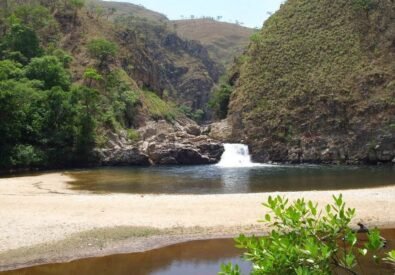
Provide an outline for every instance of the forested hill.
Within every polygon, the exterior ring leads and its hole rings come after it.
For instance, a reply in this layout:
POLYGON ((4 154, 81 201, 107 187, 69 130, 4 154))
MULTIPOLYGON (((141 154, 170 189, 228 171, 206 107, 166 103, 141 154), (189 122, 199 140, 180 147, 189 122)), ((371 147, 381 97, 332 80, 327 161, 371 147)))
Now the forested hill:
POLYGON ((240 60, 230 83, 236 83, 230 104, 229 119, 232 125, 234 140, 243 140, 250 144, 255 160, 264 161, 319 162, 373 163, 394 161, 395 153, 395 1, 388 0, 288 0, 264 25, 261 31, 254 36, 247 52, 240 60))
MULTIPOLYGON (((133 144, 142 139, 138 129, 152 122, 163 120, 169 124, 166 129, 177 126, 178 131, 184 130, 187 115, 196 120, 202 119, 211 91, 223 70, 221 66, 211 59, 205 47, 198 42, 183 39, 165 25, 126 13, 110 21, 115 10, 81 0, 16 0, 18 1, 0 1, 0 169, 42 167, 57 167, 87 165, 94 162, 97 155, 94 151, 105 149, 118 150, 116 155, 106 158, 108 162, 115 158, 117 163, 148 164, 148 156, 140 154, 133 144)), ((190 130, 198 134, 197 130, 190 130)))

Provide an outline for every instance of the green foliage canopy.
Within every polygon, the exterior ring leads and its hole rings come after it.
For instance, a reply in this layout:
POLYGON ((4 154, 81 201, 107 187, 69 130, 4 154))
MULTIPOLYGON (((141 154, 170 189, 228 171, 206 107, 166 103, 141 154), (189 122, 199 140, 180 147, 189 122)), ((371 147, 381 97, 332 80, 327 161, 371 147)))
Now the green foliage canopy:
POLYGON ((65 90, 68 90, 70 85, 70 76, 68 72, 64 69, 63 64, 59 61, 57 57, 51 56, 45 56, 37 58, 33 58, 29 65, 25 68, 26 76, 30 79, 35 79, 43 81, 44 89, 50 89, 54 87, 58 86, 65 90))
MULTIPOLYGON (((13 52, 18 52, 24 57, 28 60, 34 57, 39 56, 43 53, 39 40, 35 32, 31 28, 21 25, 17 24, 12 26, 10 31, 5 37, 1 44, 0 48, 3 56, 9 54, 13 52)), ((25 61, 24 59, 19 61, 25 61)))

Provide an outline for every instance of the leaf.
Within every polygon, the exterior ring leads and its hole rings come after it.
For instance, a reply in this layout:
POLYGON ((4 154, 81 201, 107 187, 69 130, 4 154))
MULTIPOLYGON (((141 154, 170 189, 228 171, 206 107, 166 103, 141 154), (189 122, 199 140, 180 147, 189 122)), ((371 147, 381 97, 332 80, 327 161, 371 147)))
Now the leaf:
POLYGON ((386 261, 390 263, 395 264, 395 250, 393 250, 387 253, 387 257, 383 259, 386 261))
POLYGON ((268 214, 265 215, 265 220, 268 222, 272 221, 271 220, 271 216, 268 214))
POLYGON ((355 259, 356 259, 354 254, 351 251, 348 255, 347 253, 345 260, 346 260, 346 265, 351 268, 355 266, 356 262, 355 264, 355 259))
POLYGON ((358 249, 359 253, 364 256, 366 256, 368 251, 368 250, 364 248, 365 249, 358 249))
POLYGON ((356 233, 355 233, 351 231, 350 231, 346 234, 345 239, 351 246, 354 246, 357 242, 357 238, 356 233))

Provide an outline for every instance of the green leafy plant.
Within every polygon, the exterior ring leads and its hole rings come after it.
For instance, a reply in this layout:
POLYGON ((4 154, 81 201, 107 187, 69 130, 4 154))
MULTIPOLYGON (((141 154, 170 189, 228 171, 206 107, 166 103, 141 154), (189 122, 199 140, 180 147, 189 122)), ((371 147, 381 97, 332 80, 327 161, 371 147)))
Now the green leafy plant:
MULTIPOLYGON (((252 274, 331 274, 334 269, 341 269, 348 274, 357 274, 354 269, 357 264, 357 253, 365 257, 370 251, 376 259, 376 253, 384 244, 377 229, 370 231, 368 239, 361 248, 357 238, 357 233, 350 228, 350 223, 355 214, 355 209, 347 208, 341 194, 337 197, 333 195, 334 203, 326 205, 324 209, 320 210, 317 204, 303 199, 299 199, 291 204, 285 198, 278 196, 274 198, 270 197, 263 205, 271 210, 266 214, 262 222, 266 222, 273 229, 267 237, 249 237, 242 235, 236 239, 237 247, 247 249, 243 257, 254 264, 252 274)), ((240 274, 240 268, 229 265, 222 265, 221 275, 240 274)))
POLYGON ((89 54, 94 58, 96 58, 99 62, 99 68, 102 68, 110 59, 111 58, 115 56, 117 52, 117 45, 105 39, 94 39, 89 42, 88 47, 89 54))
POLYGON ((387 253, 387 257, 383 259, 386 261, 394 265, 395 265, 395 250, 393 250, 387 253))

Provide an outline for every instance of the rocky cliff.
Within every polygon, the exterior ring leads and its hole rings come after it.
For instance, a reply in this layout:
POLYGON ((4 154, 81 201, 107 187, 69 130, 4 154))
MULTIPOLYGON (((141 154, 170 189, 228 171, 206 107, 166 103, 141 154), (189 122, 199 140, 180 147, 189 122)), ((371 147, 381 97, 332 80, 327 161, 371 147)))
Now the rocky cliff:
POLYGON ((155 91, 160 97, 172 100, 180 105, 185 105, 195 110, 199 109, 204 110, 209 99, 213 86, 217 82, 220 75, 223 71, 221 67, 210 58, 206 49, 202 45, 195 41, 184 40, 161 25, 150 23, 132 18, 122 18, 121 29, 117 35, 122 44, 128 51, 122 60, 123 67, 137 82, 142 87, 155 91), (132 67, 128 66, 133 63, 132 67))
POLYGON ((289 0, 264 25, 259 34, 254 35, 246 53, 240 60, 232 81, 237 79, 230 103, 229 120, 232 126, 232 139, 238 141, 243 140, 250 145, 253 158, 257 161, 277 161, 327 163, 337 162, 346 163, 361 163, 394 162, 395 148, 395 2, 390 0, 353 1, 347 0, 289 0))

